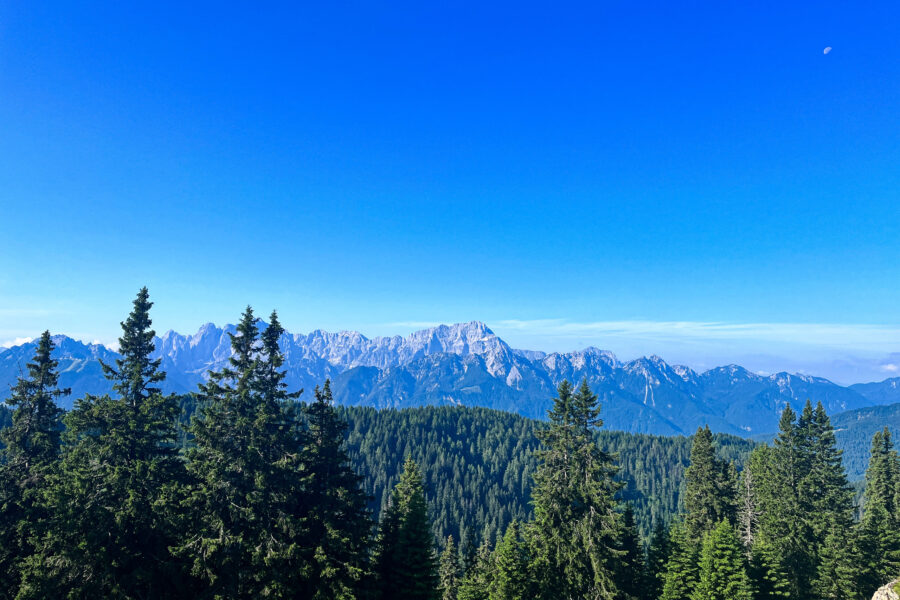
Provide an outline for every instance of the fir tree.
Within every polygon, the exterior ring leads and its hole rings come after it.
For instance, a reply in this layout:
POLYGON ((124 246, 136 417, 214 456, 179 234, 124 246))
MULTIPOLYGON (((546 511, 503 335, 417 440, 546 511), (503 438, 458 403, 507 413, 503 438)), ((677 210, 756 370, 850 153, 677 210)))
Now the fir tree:
POLYGON ((175 447, 177 406, 173 396, 163 396, 157 386, 165 377, 158 360, 151 359, 154 335, 149 314, 152 305, 146 288, 141 289, 134 301, 132 311, 123 325, 115 367, 101 362, 105 376, 112 381, 116 398, 87 396, 77 401, 76 407, 64 418, 66 446, 57 483, 46 491, 54 518, 53 529, 25 569, 22 596, 165 597, 186 593, 179 564, 168 554, 181 528, 176 508, 182 499, 185 479, 184 467, 175 447))
POLYGON ((886 427, 873 436, 869 465, 866 474, 866 482, 863 517, 860 526, 860 542, 862 552, 868 559, 861 575, 861 587, 864 592, 870 594, 900 572, 900 519, 895 505, 896 491, 900 485, 900 459, 892 443, 890 430, 886 427))
POLYGON ((814 409, 808 401, 797 427, 808 444, 809 471, 801 481, 801 500, 813 535, 812 562, 817 566, 813 586, 821 598, 856 597, 854 582, 858 579, 858 562, 855 554, 853 493, 847 481, 841 458, 842 451, 838 450, 832 425, 820 402, 814 409), (806 415, 812 410, 811 419, 806 415))
POLYGON ((672 548, 663 579, 661 600, 689 600, 698 583, 699 577, 699 569, 700 549, 697 540, 689 537, 686 526, 682 523, 676 523, 670 530, 672 548))
POLYGON ((490 600, 530 600, 533 596, 533 592, 529 569, 530 558, 528 546, 521 536, 518 521, 512 521, 494 552, 493 561, 493 568, 488 589, 488 596, 490 600))
POLYGON ((33 361, 27 364, 27 376, 18 378, 6 403, 14 408, 11 425, 0 432, 3 448, 0 458, 0 583, 0 598, 13 598, 18 591, 21 567, 20 563, 34 552, 33 545, 48 517, 43 506, 41 495, 49 477, 57 468, 60 449, 60 417, 63 411, 57 407, 56 400, 71 391, 58 388, 58 362, 51 357, 54 346, 49 331, 44 331, 37 345, 33 361))
POLYGON ((700 561, 699 580, 694 591, 691 595, 691 600, 752 600, 752 591, 746 568, 744 553, 730 523, 724 520, 705 536, 700 561))
POLYGON ((773 548, 763 538, 756 538, 751 549, 751 557, 748 571, 753 589, 753 600, 776 600, 789 598, 789 583, 788 578, 781 567, 773 548))
POLYGON ((685 472, 685 489, 684 493, 685 523, 689 535, 700 540, 705 533, 712 530, 721 519, 733 524, 735 520, 736 512, 735 483, 732 472, 726 462, 716 457, 712 434, 708 426, 698 429, 694 436, 689 467, 685 472))
POLYGON ((644 553, 636 526, 633 509, 630 504, 625 507, 623 514, 618 547, 620 555, 616 563, 616 585, 618 589, 617 599, 622 600, 640 600, 645 589, 646 579, 644 553))
POLYGON ((362 592, 368 570, 368 554, 372 525, 367 506, 367 498, 360 488, 361 479, 348 465, 349 459, 343 447, 346 425, 334 409, 330 383, 327 379, 322 389, 315 388, 315 401, 305 408, 308 426, 308 434, 301 456, 303 471, 302 513, 305 521, 304 544, 308 549, 307 561, 312 565, 310 579, 305 583, 301 596, 320 600, 350 598, 362 592))
POLYGON ((839 521, 832 521, 832 528, 826 535, 821 546, 817 547, 817 572, 812 584, 815 597, 822 600, 866 600, 858 585, 860 579, 859 564, 859 556, 856 551, 856 541, 849 526, 839 521))
POLYGON ((461 578, 460 575, 459 553, 452 535, 447 537, 447 539, 439 560, 439 580, 440 596, 441 600, 457 600, 461 578))
POLYGON ((810 459, 806 441, 799 431, 795 413, 788 404, 782 413, 779 425, 779 432, 770 451, 764 455, 769 459, 750 464, 757 487, 757 497, 759 509, 759 534, 770 543, 775 557, 789 577, 789 597, 796 600, 805 600, 812 597, 811 582, 814 576, 816 566, 812 546, 813 533, 809 521, 808 504, 802 495, 803 482, 810 471, 810 459))
POLYGON ((384 513, 376 547, 375 570, 383 599, 402 600, 432 600, 438 597, 438 578, 433 536, 431 530, 422 477, 416 464, 408 457, 398 483, 393 490, 389 504, 384 513))
POLYGON ((645 592, 644 597, 651 600, 655 600, 661 596, 666 571, 666 567, 672 552, 672 543, 669 535, 669 531, 662 521, 658 520, 655 524, 648 549, 646 563, 645 592))
POLYGON ((300 456, 305 434, 298 413, 282 403, 296 396, 285 391, 277 340, 282 333, 276 317, 268 327, 261 342, 252 309, 248 306, 231 338, 232 354, 228 366, 210 374, 209 382, 201 386, 200 407, 191 427, 196 444, 189 452, 189 468, 196 481, 189 505, 197 526, 178 548, 178 554, 192 559, 192 572, 204 582, 210 596, 217 598, 291 597, 315 574, 302 545, 307 532, 301 511, 303 473, 300 456))
POLYGON ((458 600, 489 600, 489 589, 493 574, 493 555, 486 539, 479 547, 470 568, 466 572, 460 584, 459 591, 457 596, 458 600))
POLYGON ((602 424, 597 398, 584 381, 577 393, 573 393, 571 385, 565 380, 559 386, 553 408, 548 413, 549 427, 540 434, 546 449, 539 454, 540 465, 535 475, 535 486, 532 493, 535 515, 530 535, 535 555, 536 573, 539 579, 538 596, 546 598, 612 600, 617 595, 614 579, 615 562, 619 553, 617 549, 618 520, 613 497, 619 486, 613 478, 617 471, 613 456, 600 449, 594 438, 594 433, 602 424))

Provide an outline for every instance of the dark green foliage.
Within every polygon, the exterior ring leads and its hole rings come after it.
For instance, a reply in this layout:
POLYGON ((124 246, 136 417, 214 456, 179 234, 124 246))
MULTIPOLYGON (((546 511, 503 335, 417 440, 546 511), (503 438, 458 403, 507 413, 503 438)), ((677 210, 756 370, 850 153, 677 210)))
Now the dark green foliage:
POLYGON ((530 506, 531 476, 537 463, 532 455, 539 445, 535 435, 536 422, 516 415, 482 408, 440 407, 377 411, 370 408, 343 408, 338 408, 340 416, 348 422, 347 449, 355 471, 365 476, 363 489, 375 499, 369 507, 377 514, 387 504, 408 455, 420 466, 431 505, 436 538, 442 540, 452 535, 462 548, 477 548, 484 538, 493 543, 513 519, 526 520, 532 515, 530 506))
POLYGON ((306 549, 306 560, 311 566, 310 575, 302 586, 302 597, 320 600, 351 598, 362 590, 366 581, 369 542, 372 526, 367 504, 368 499, 360 488, 361 478, 349 467, 349 459, 343 448, 346 423, 340 419, 333 406, 330 384, 326 381, 322 390, 315 389, 315 401, 304 408, 308 430, 300 459, 302 466, 302 503, 297 507, 305 524, 302 543, 306 549))
POLYGON ((45 331, 40 338, 33 361, 27 364, 27 376, 19 377, 6 403, 13 408, 8 425, 0 433, 3 446, 0 468, 0 584, 0 598, 14 598, 19 588, 21 562, 35 551, 34 545, 48 517, 41 500, 42 489, 56 469, 60 448, 60 417, 63 411, 57 407, 55 400, 70 391, 58 388, 58 363, 50 357, 54 346, 49 333, 45 331))
POLYGON ((695 589, 691 596, 691 600, 752 600, 752 591, 745 562, 745 556, 731 524, 723 519, 715 528, 706 534, 700 558, 699 580, 695 589))
POLYGON ((399 483, 395 487, 388 505, 384 511, 377 541, 374 568, 382 598, 386 600, 432 600, 438 597, 438 578, 433 536, 429 519, 422 478, 418 468, 412 459, 406 459, 399 483))
POLYGON ((655 524, 647 551, 643 598, 655 600, 661 596, 666 572, 666 567, 672 553, 672 541, 669 534, 669 529, 660 521, 655 524))
POLYGON ((670 531, 671 539, 671 552, 663 579, 663 587, 661 600, 689 600, 699 581, 699 571, 700 545, 697 540, 689 537, 685 525, 679 522, 673 525, 670 531))
POLYGON ((876 432, 872 440, 870 461, 866 476, 863 518, 860 527, 860 542, 862 554, 868 558, 867 565, 862 574, 861 587, 866 592, 874 590, 900 572, 900 512, 897 501, 900 496, 900 458, 893 445, 890 431, 886 426, 882 431, 876 432))
POLYGON ((534 597, 534 584, 531 578, 530 567, 531 558, 529 546, 521 535, 521 530, 517 521, 513 521, 494 551, 488 587, 488 600, 529 600, 534 597))
MULTIPOLYGON (((485 538, 493 545, 514 518, 526 523, 532 516, 530 501, 532 478, 537 462, 534 452, 540 446, 535 432, 545 424, 513 414, 482 408, 446 406, 396 410, 338 406, 339 415, 349 423, 347 450, 356 471, 364 476, 364 489, 376 500, 369 506, 376 514, 386 504, 407 455, 420 464, 432 504, 436 538, 443 539, 452 534, 462 548, 476 549, 485 538)), ((649 537, 654 522, 667 522, 678 512, 685 469, 688 465, 692 438, 657 436, 600 430, 595 438, 602 449, 617 456, 621 469, 616 478, 625 484, 618 497, 634 507, 637 525, 642 537, 649 537)), ((732 436, 717 434, 714 438, 718 457, 741 466, 755 444, 732 436)))
POLYGON ((465 574, 460 586, 457 598, 461 600, 489 600, 489 588, 493 571, 493 556, 486 540, 479 547, 472 564, 465 574))
POLYGON ((453 537, 448 536, 439 560, 439 578, 440 600, 456 600, 459 590, 461 575, 459 553, 453 537))
POLYGON ((617 600, 638 600, 643 597, 647 587, 647 579, 644 556, 644 552, 635 523, 634 512, 630 505, 626 505, 622 518, 618 544, 619 558, 616 562, 616 586, 618 590, 617 600))
POLYGON ((751 464, 751 468, 759 468, 759 473, 753 472, 753 480, 758 482, 759 535, 773 546, 775 555, 789 577, 789 596, 800 600, 811 597, 811 584, 816 568, 811 542, 813 533, 809 520, 808 505, 801 492, 803 481, 809 471, 809 457, 805 448, 806 440, 800 435, 793 410, 788 405, 782 413, 779 433, 772 448, 767 454, 767 460, 751 464))
POLYGON ((713 436, 708 426, 698 429, 693 438, 690 467, 685 471, 685 490, 684 494, 685 524, 689 536, 695 539, 700 539, 723 519, 734 525, 736 517, 736 487, 735 474, 731 465, 717 457, 713 443, 713 436))
POLYGON ((789 586, 788 578, 781 566, 774 550, 765 540, 758 540, 753 544, 749 568, 749 573, 752 587, 754 600, 776 600, 789 598, 788 590, 789 586))
POLYGON ((156 385, 166 376, 159 369, 159 361, 150 359, 154 334, 148 312, 152 305, 145 287, 138 294, 119 341, 121 357, 114 367, 104 364, 103 369, 119 398, 87 396, 77 401, 75 409, 65 417, 65 448, 59 475, 46 485, 44 501, 53 519, 37 550, 24 567, 22 597, 166 597, 184 593, 180 567, 167 550, 175 542, 179 527, 177 510, 185 479, 184 467, 174 443, 177 406, 172 397, 161 395, 156 385))
POLYGON ((305 440, 305 431, 294 407, 285 401, 294 396, 284 391, 280 354, 270 341, 280 336, 280 326, 274 317, 260 343, 254 314, 248 306, 231 340, 233 354, 226 369, 210 375, 210 381, 201 387, 200 406, 191 430, 195 444, 188 453, 190 472, 196 481, 189 504, 195 526, 178 549, 178 554, 191 560, 192 572, 215 598, 290 597, 315 574, 301 543, 307 532, 303 523, 300 450, 305 440))
POLYGON ((615 562, 619 555, 617 548, 618 524, 614 496, 620 486, 614 479, 617 469, 612 455, 602 450, 595 441, 594 430, 602 425, 599 403, 585 381, 574 394, 570 384, 565 380, 560 386, 552 409, 548 412, 549 426, 539 434, 545 448, 537 454, 541 463, 535 474, 535 486, 532 492, 534 519, 529 529, 529 537, 533 550, 539 597, 547 598, 612 600, 617 595, 614 579, 615 562))

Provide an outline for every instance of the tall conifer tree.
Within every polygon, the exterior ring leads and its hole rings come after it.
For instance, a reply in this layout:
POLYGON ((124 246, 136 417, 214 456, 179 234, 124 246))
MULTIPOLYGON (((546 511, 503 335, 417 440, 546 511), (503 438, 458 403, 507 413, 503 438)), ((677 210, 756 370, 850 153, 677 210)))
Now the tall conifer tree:
POLYGON ((647 584, 643 549, 635 522, 633 509, 629 503, 623 512, 618 547, 620 555, 616 563, 616 585, 618 589, 617 599, 622 600, 639 600, 644 592, 647 584))
POLYGON ((0 599, 13 598, 18 592, 22 561, 34 552, 34 544, 48 517, 42 499, 42 491, 50 476, 57 470, 60 448, 60 417, 63 412, 56 404, 58 397, 69 394, 71 390, 58 388, 58 362, 51 357, 54 345, 49 332, 45 330, 38 342, 32 362, 27 364, 27 375, 18 378, 6 403, 13 408, 12 424, 0 433, 3 449, 0 453, 0 599))
POLYGON ((539 585, 538 596, 546 598, 569 599, 613 600, 617 594, 614 572, 617 558, 618 516, 615 511, 614 493, 621 487, 614 479, 617 470, 613 456, 599 448, 593 435, 602 424, 597 396, 593 394, 585 380, 576 394, 567 380, 560 383, 553 408, 548 413, 549 427, 540 434, 545 447, 539 456, 541 463, 535 475, 535 486, 532 493, 535 515, 530 537, 533 548, 539 585))
POLYGON ((216 598, 291 598, 314 573, 302 549, 306 531, 300 504, 302 473, 300 454, 306 436, 298 412, 283 402, 297 395, 287 393, 283 384, 282 359, 276 343, 282 332, 275 315, 260 339, 256 317, 248 306, 231 338, 232 352, 228 366, 210 374, 209 382, 201 386, 200 409, 191 426, 196 445, 189 452, 189 469, 197 481, 189 503, 197 526, 178 548, 179 554, 192 559, 192 572, 204 582, 210 596, 216 598))
POLYGON ((643 596, 650 600, 657 600, 661 595, 666 571, 666 567, 672 552, 672 544, 668 529, 662 521, 658 520, 654 526, 647 553, 645 587, 646 592, 643 596))
POLYGON ((440 600, 457 600, 461 577, 459 552, 452 535, 447 537, 447 539, 439 560, 439 578, 440 600))
POLYGON ((816 566, 812 551, 811 542, 813 534, 809 521, 808 506, 802 495, 803 482, 809 472, 810 464, 807 441, 798 429, 796 414, 788 404, 782 413, 779 425, 779 432, 765 462, 751 463, 750 468, 760 470, 752 474, 758 484, 759 534, 771 544, 775 558, 789 577, 789 597, 798 600, 805 600, 812 597, 811 583, 815 573, 816 566))
POLYGON ((860 524, 860 539, 862 553, 867 559, 861 578, 861 587, 864 592, 871 593, 900 572, 900 518, 895 501, 900 484, 900 458, 893 445, 890 430, 886 427, 873 436, 869 465, 866 474, 866 484, 862 520, 860 524))
POLYGON ((305 522, 304 546, 308 548, 307 560, 311 566, 311 576, 304 586, 303 597, 320 600, 351 598, 362 592, 367 581, 369 544, 372 532, 372 522, 367 506, 367 497, 361 489, 361 478, 349 467, 349 458, 344 449, 344 436, 347 426, 334 409, 330 383, 327 379, 322 389, 315 388, 315 401, 305 407, 308 429, 307 440, 300 457, 303 468, 302 514, 305 522))
POLYGON ((685 489, 684 493, 685 523, 689 536, 699 539, 707 532, 715 528, 718 522, 724 519, 733 524, 736 519, 736 490, 734 476, 727 462, 716 457, 711 430, 706 426, 698 429, 694 436, 691 452, 690 465, 685 472, 685 489))
POLYGON ((387 600, 434 600, 439 596, 437 565, 422 476, 415 462, 407 458, 399 481, 393 491, 389 504, 385 510, 376 547, 375 568, 382 599, 387 600))
POLYGON ((469 569, 465 573, 460 585, 459 591, 457 596, 458 600, 489 600, 489 589, 493 576, 493 555, 486 539, 479 547, 469 569))
POLYGON ((723 520, 711 531, 706 534, 699 563, 699 579, 695 589, 691 596, 691 600, 752 600, 752 591, 746 568, 745 555, 730 523, 723 520))
POLYGON ((521 536, 519 525, 517 521, 512 521, 494 552, 491 580, 488 587, 489 593, 489 600, 531 600, 533 596, 533 587, 529 569, 530 559, 528 546, 521 536))
POLYGON ((672 548, 663 579, 661 600, 689 600, 699 581, 699 571, 700 545, 696 539, 689 537, 686 526, 682 523, 675 523, 670 530, 672 548))
POLYGON ((147 289, 142 287, 133 303, 133 310, 122 325, 123 333, 119 340, 119 357, 113 366, 101 362, 105 376, 112 382, 116 398, 87 396, 77 401, 75 409, 66 416, 66 445, 59 482, 47 492, 54 518, 53 530, 25 572, 24 596, 122 597, 137 598, 176 596, 185 593, 180 567, 171 557, 168 548, 176 542, 180 524, 176 509, 182 497, 185 478, 184 467, 175 446, 177 406, 174 397, 163 395, 157 385, 165 379, 159 360, 151 358, 155 337, 149 313, 152 306, 147 289))

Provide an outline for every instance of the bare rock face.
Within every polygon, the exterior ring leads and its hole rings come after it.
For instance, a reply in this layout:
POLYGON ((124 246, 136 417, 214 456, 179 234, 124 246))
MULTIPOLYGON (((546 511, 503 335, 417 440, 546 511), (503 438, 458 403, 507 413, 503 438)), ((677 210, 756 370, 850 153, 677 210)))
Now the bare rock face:
POLYGON ((893 591, 896 586, 900 585, 900 578, 884 586, 877 591, 872 598, 872 600, 900 600, 900 596, 897 592, 893 591))

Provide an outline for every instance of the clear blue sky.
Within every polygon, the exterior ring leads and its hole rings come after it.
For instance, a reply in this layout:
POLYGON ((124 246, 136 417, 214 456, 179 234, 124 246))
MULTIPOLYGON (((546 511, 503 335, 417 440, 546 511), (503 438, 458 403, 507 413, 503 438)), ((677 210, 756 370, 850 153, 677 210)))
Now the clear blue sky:
MULTIPOLYGON (((404 333, 420 323, 482 319, 517 344, 564 350, 590 342, 627 354, 656 353, 700 364, 771 351, 735 339, 719 349, 697 340, 611 336, 597 322, 670 323, 876 325, 878 344, 854 329, 857 350, 843 348, 841 328, 817 345, 827 360, 864 353, 875 361, 900 348, 900 267, 900 4, 888 0, 868 2, 502 3, 194 3, 6 3, 0 30, 0 342, 33 335, 46 327, 86 339, 112 340, 138 286, 150 286, 158 328, 192 331, 205 321, 233 321, 247 302, 265 312, 276 306, 291 330, 353 328, 368 334, 404 333)), ((772 338, 786 364, 805 360, 794 345, 820 332, 786 327, 772 338)))

